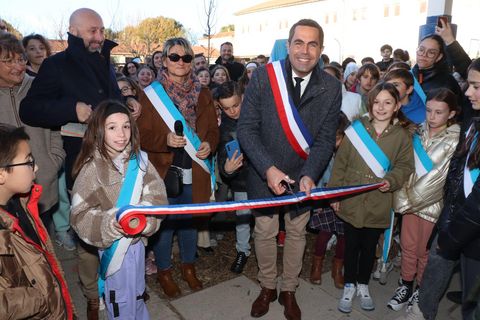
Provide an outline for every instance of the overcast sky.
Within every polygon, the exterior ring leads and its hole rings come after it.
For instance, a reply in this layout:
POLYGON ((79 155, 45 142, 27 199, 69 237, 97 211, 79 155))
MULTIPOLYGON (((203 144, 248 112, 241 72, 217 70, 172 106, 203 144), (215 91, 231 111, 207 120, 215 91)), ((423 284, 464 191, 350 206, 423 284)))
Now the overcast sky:
MULTIPOLYGON (((94 9, 102 16, 105 26, 117 30, 122 29, 125 25, 134 24, 143 19, 149 17, 164 16, 176 19, 196 37, 205 33, 203 24, 206 18, 204 13, 203 0, 71 0, 0 0, 0 16, 8 21, 24 35, 34 32, 45 35, 50 38, 55 38, 63 19, 63 26, 66 31, 70 14, 76 9, 86 7, 94 9)), ((263 1, 259 0, 217 0, 217 10, 216 14, 217 20, 215 31, 219 31, 221 26, 233 24, 234 12, 263 1)))

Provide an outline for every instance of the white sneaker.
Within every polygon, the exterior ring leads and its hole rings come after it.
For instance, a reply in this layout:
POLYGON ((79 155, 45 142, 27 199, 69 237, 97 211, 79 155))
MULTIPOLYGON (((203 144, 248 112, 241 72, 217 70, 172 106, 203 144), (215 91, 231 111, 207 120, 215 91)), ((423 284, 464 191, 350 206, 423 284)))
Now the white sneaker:
POLYGON ((407 309, 407 313, 403 316, 400 317, 394 320, 425 320, 425 319, 418 305, 418 303, 414 303, 411 307, 410 309, 407 309))
POLYGON ((355 284, 351 283, 345 283, 342 297, 339 302, 338 309, 342 312, 346 313, 350 313, 352 310, 353 299, 355 294, 356 290, 355 284))
POLYGON ((357 296, 360 296, 360 304, 362 309, 368 311, 374 310, 375 306, 373 300, 370 295, 368 285, 364 284, 358 284, 357 287, 357 296))

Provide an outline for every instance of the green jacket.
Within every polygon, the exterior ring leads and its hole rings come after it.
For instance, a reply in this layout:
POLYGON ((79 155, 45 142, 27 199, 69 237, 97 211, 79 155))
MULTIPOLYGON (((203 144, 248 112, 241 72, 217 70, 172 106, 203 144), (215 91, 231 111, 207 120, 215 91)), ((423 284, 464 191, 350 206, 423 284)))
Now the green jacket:
MULTIPOLYGON (((392 169, 383 177, 390 183, 390 191, 384 193, 377 190, 362 193, 354 196, 342 198, 340 202, 340 209, 337 215, 342 219, 357 228, 388 228, 390 221, 390 212, 393 200, 393 192, 400 189, 414 170, 414 160, 411 139, 409 132, 398 124, 389 125, 378 138, 369 118, 362 118, 361 122, 372 137, 390 160, 392 169)), ((384 179, 376 177, 347 137, 345 137, 337 151, 329 186, 332 187, 365 184, 379 182, 384 179)))

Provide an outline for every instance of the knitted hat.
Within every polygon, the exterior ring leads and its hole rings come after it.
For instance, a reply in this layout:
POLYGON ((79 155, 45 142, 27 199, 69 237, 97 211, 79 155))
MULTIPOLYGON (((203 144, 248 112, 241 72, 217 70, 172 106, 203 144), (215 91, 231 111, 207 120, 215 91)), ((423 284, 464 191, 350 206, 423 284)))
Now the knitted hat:
POLYGON ((351 62, 349 63, 348 63, 345 69, 344 74, 344 81, 347 80, 348 76, 352 73, 354 72, 358 72, 359 68, 356 64, 355 62, 351 62))

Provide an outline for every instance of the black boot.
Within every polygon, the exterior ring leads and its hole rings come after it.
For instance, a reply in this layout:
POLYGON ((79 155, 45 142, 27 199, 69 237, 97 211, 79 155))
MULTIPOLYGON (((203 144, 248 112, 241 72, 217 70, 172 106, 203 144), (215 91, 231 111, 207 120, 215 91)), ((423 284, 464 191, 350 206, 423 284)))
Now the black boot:
POLYGON ((230 269, 233 272, 239 274, 243 272, 243 269, 246 263, 248 258, 245 253, 241 252, 239 252, 238 251, 237 256, 230 269))

